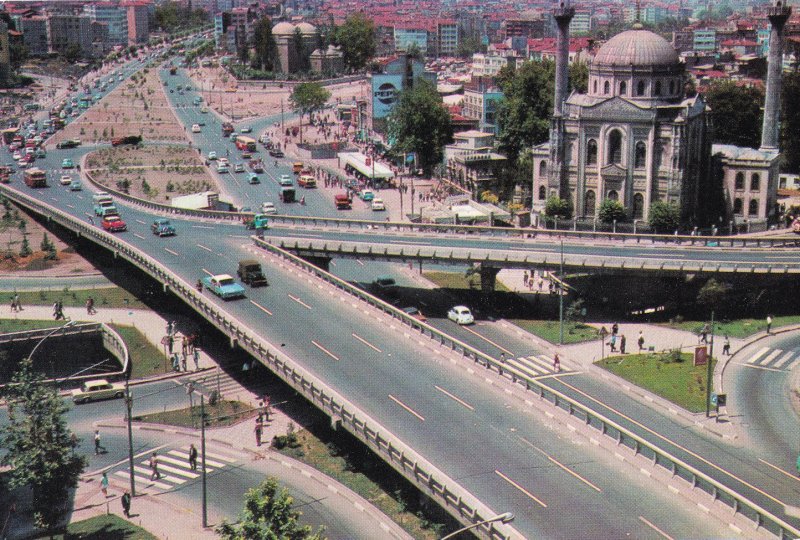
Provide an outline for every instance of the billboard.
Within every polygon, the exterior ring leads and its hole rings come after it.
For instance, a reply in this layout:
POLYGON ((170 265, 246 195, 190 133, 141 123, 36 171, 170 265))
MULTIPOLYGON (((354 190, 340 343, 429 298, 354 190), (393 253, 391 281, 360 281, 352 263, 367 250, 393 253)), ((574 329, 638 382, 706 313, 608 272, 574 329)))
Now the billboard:
POLYGON ((397 95, 402 89, 402 83, 403 79, 402 75, 392 74, 372 74, 372 101, 373 119, 380 119, 388 116, 397 100, 397 95))

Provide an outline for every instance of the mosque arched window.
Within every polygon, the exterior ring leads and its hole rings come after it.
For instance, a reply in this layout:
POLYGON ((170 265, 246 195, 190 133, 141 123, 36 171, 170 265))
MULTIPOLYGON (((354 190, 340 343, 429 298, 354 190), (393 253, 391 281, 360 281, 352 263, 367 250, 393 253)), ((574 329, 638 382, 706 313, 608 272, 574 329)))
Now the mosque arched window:
POLYGON ((753 191, 759 191, 760 189, 760 175, 757 173, 753 173, 751 176, 750 186, 750 190, 753 191))
POLYGON ((593 85, 593 91, 596 95, 598 91, 598 81, 596 80, 594 80, 593 85))
POLYGON ((546 178, 547 174, 547 162, 544 160, 542 160, 539 165, 539 177, 542 178, 546 178))
POLYGON ((607 195, 607 200, 617 201, 619 200, 619 196, 617 191, 615 190, 610 190, 607 195))
POLYGON ((662 92, 662 85, 661 81, 656 81, 655 84, 654 89, 654 93, 656 96, 660 96, 662 92))
POLYGON ((745 177, 743 172, 738 172, 735 177, 735 190, 744 190, 745 188, 745 177))
POLYGON ((586 165, 596 165, 597 161, 597 153, 598 149, 596 141, 594 139, 590 139, 587 144, 586 165))
POLYGON ((539 200, 545 200, 546 198, 546 190, 545 186, 540 186, 539 189, 538 196, 539 200))
POLYGON ((584 196, 584 214, 587 216, 594 216, 596 209, 596 193, 592 190, 588 190, 584 196))
POLYGON ((604 81, 604 94, 609 94, 610 90, 610 84, 607 80, 605 83, 604 81))
POLYGON ((753 216, 758 214, 758 209, 759 203, 758 199, 751 199, 749 203, 748 214, 748 215, 753 216))
POLYGON ((645 82, 640 80, 637 84, 637 96, 643 96, 645 93, 645 82))
POLYGON ((646 164, 646 144, 642 141, 636 142, 635 153, 635 168, 644 168, 646 164))
POLYGON ((743 200, 740 198, 735 198, 734 200, 733 209, 733 213, 739 215, 743 214, 743 200))
POLYGON ((607 160, 608 164, 620 164, 622 160, 622 133, 616 129, 611 131, 608 138, 608 151, 607 160))
POLYGON ((627 85, 625 81, 621 81, 619 87, 619 94, 623 96, 627 94, 627 85))
POLYGON ((644 196, 640 193, 635 193, 633 199, 633 219, 640 219, 643 217, 644 209, 644 196))

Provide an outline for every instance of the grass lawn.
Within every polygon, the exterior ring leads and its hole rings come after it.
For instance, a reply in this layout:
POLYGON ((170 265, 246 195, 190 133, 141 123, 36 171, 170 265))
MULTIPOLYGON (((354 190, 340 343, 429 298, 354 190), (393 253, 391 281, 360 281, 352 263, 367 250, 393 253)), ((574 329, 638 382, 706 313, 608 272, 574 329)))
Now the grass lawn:
MULTIPOLYGON (((218 404, 213 406, 206 403, 205 407, 208 420, 206 426, 210 428, 230 426, 245 420, 255 417, 257 413, 256 409, 242 402, 222 400, 218 404)), ((133 420, 188 428, 199 427, 200 411, 200 405, 198 404, 193 407, 166 411, 142 416, 135 416, 133 420)))
MULTIPOLYGON (((761 331, 766 331, 766 320, 765 319, 740 319, 728 321, 715 321, 715 335, 721 336, 727 333, 730 337, 739 338, 745 338, 761 331)), ((698 335, 706 322, 704 321, 683 321, 679 323, 668 323, 667 326, 678 329, 692 332, 698 335)), ((800 323, 800 315, 790 315, 788 316, 777 316, 773 317, 772 329, 784 326, 800 323)))
POLYGON ((98 516, 68 525, 66 533, 52 535, 37 535, 37 539, 52 538, 59 540, 155 540, 158 538, 143 529, 113 514, 98 516))
POLYGON ((136 379, 158 374, 165 373, 171 369, 168 362, 165 361, 165 356, 163 352, 149 341, 139 330, 132 326, 115 324, 110 326, 118 332, 126 344, 131 358, 132 369, 131 378, 136 379))
POLYGON ((693 366, 692 353, 680 353, 680 361, 675 361, 674 352, 635 354, 610 357, 597 362, 599 366, 688 410, 692 412, 705 412, 706 396, 707 366, 693 366))
POLYGON ((302 429, 295 433, 298 446, 294 448, 287 446, 276 450, 307 464, 340 482, 369 501, 390 518, 401 526, 416 539, 433 540, 442 537, 442 526, 435 524, 407 509, 400 492, 388 493, 378 484, 356 469, 362 467, 370 468, 371 466, 354 456, 350 458, 359 464, 354 466, 349 463, 347 457, 337 450, 334 443, 327 444, 306 430, 302 429))
MULTIPOLYGON (((52 305, 55 301, 60 299, 66 307, 84 307, 87 299, 91 297, 95 300, 96 309, 109 308, 125 308, 146 309, 147 307, 130 292, 118 287, 101 287, 90 289, 73 289, 66 287, 59 289, 18 292, 23 309, 26 305, 52 305)), ((12 293, 6 292, 9 306, 12 293)))
MULTIPOLYGON (((559 321, 512 319, 509 321, 524 330, 551 343, 558 344, 560 335, 559 321)), ((598 332, 596 328, 581 323, 571 322, 564 322, 564 343, 569 344, 585 342, 599 339, 598 332)))
MULTIPOLYGON (((424 277, 437 285, 441 288, 460 289, 467 289, 480 290, 480 277, 477 273, 467 278, 462 272, 444 272, 434 271, 432 272, 423 272, 424 277)), ((509 292, 511 291, 500 282, 496 280, 495 291, 504 292, 509 292)))
POLYGON ((0 333, 7 333, 45 328, 52 328, 59 327, 64 325, 64 321, 44 320, 11 319, 0 318, 0 333))

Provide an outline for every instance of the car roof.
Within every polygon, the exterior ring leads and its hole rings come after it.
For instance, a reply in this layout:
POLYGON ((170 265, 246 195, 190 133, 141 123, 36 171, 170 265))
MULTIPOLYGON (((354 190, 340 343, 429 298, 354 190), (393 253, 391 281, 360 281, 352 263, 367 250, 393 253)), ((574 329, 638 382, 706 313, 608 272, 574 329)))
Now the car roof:
POLYGON ((457 305, 452 308, 453 310, 460 311, 466 310, 469 311, 469 308, 465 306, 461 305, 457 305))
POLYGON ((212 279, 222 280, 227 279, 233 279, 231 275, 227 274, 220 274, 212 276, 212 279))

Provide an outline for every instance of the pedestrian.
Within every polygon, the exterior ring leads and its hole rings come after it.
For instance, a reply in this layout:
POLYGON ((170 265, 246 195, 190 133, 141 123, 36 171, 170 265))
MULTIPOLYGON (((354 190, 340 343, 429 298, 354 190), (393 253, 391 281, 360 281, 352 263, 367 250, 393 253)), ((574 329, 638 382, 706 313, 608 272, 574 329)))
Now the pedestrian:
POLYGON ((626 342, 626 338, 624 334, 620 336, 620 352, 621 354, 625 354, 626 342))
POLYGON ((639 352, 641 353, 644 347, 644 345, 645 341, 643 335, 643 333, 640 329, 639 333, 638 340, 637 340, 639 352))
POLYGON ((174 342, 174 338, 172 334, 168 334, 168 346, 169 354, 171 355, 173 354, 174 342))
POLYGON ((21 300, 20 302, 19 294, 15 293, 14 297, 13 299, 16 305, 16 310, 19 311, 23 311, 23 309, 21 305, 21 300))
POLYGON ((99 455, 102 447, 101 445, 101 441, 99 431, 99 429, 96 429, 94 435, 94 441, 95 455, 99 455))
POLYGON ((189 464, 191 470, 197 470, 197 461, 198 453, 196 447, 191 443, 188 455, 189 464))
POLYGON ((159 479, 162 477, 158 469, 158 461, 157 452, 154 451, 149 461, 149 465, 151 470, 150 480, 159 479))
POLYGON ((11 305, 11 313, 16 313, 17 311, 17 305, 15 300, 12 296, 11 305))
POLYGON ((503 363, 504 364, 506 360, 505 353, 503 352, 501 352, 500 359, 501 363, 503 363))
POLYGON ((700 334, 700 342, 705 343, 709 342, 707 341, 708 337, 707 337, 710 330, 709 326, 706 322, 702 328, 700 334))
POLYGON ((93 301, 91 298, 87 299, 85 306, 86 306, 86 308, 87 314, 90 315, 92 314, 93 305, 93 301))
POLYGON ((121 498, 121 503, 123 508, 123 512, 126 518, 130 518, 131 497, 128 491, 125 491, 121 498))
POLYGON ((108 497, 108 489, 109 481, 106 472, 103 472, 102 475, 100 482, 100 487, 102 492, 105 497, 108 497))
POLYGON ((766 330, 767 334, 771 334, 772 318, 769 314, 766 318, 766 330))
POLYGON ((529 279, 529 276, 527 270, 525 270, 523 274, 523 286, 525 286, 527 287, 529 279))
POLYGON ((178 372, 180 371, 180 364, 179 357, 177 352, 176 352, 172 354, 171 358, 171 362, 173 371, 178 372))
POLYGON ((197 347, 193 347, 193 358, 195 366, 196 371, 199 370, 199 350, 197 347))
POLYGON ((559 372, 561 371, 560 360, 559 355, 556 353, 553 358, 553 368, 555 372, 559 372))
POLYGON ((257 446, 261 447, 262 428, 262 424, 257 422, 254 429, 256 441, 257 446))
POLYGON ((730 356, 730 343, 729 336, 725 333, 724 340, 722 354, 725 355, 730 356))
POLYGON ((609 343, 611 352, 616 352, 616 346, 617 334, 612 332, 609 343))

